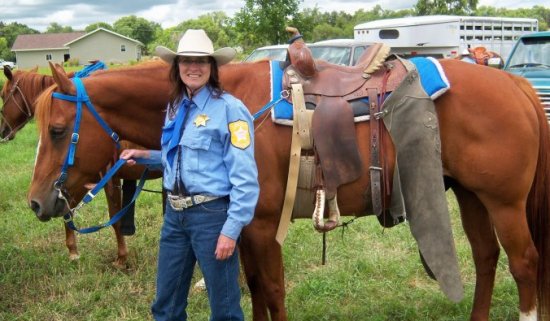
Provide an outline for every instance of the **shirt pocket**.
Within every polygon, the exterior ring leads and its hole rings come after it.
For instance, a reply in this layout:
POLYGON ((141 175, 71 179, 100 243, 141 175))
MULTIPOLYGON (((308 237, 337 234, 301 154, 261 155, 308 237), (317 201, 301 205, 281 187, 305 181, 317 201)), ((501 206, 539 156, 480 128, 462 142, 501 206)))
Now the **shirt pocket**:
POLYGON ((183 149, 184 157, 183 155, 184 162, 183 167, 190 171, 201 171, 201 163, 205 161, 205 157, 208 157, 209 152, 211 145, 212 137, 208 135, 197 135, 196 133, 190 132, 191 133, 184 132, 181 142, 183 149))

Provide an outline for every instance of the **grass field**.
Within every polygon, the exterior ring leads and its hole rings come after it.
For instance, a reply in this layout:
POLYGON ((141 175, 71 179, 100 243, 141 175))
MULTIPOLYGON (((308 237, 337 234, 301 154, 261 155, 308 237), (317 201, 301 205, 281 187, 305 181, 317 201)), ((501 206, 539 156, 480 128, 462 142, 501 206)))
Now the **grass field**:
MULTIPOLYGON (((61 218, 44 223, 38 221, 27 205, 26 195, 32 173, 37 137, 35 123, 31 122, 13 141, 0 145, 0 320, 31 320, 35 321, 80 320, 150 320, 149 306, 154 297, 157 246, 161 222, 161 196, 153 193, 143 193, 138 200, 136 212, 137 234, 126 239, 130 250, 128 270, 117 270, 110 265, 116 256, 116 243, 111 228, 93 234, 77 235, 81 259, 69 262, 64 242, 64 233, 61 218)), ((436 283, 426 276, 418 258, 417 247, 406 223, 390 229, 383 229, 373 217, 362 218, 355 221, 344 231, 340 229, 328 235, 327 264, 321 265, 322 236, 314 231, 309 220, 299 220, 292 224, 284 249, 288 316, 290 320, 340 320, 369 321, 468 320, 471 306, 475 279, 469 245, 462 231, 454 197, 449 192, 448 197, 465 294, 464 300, 457 304, 446 299, 436 283)), ((491 320, 510 321, 518 319, 517 294, 514 281, 508 271, 506 256, 502 255, 498 265, 491 320)), ((84 226, 94 225, 107 220, 105 199, 102 194, 77 217, 77 224, 84 226)), ((190 295, 189 320, 208 320, 208 303, 205 292, 195 291, 190 295)), ((242 302, 247 320, 251 320, 251 306, 249 293, 245 289, 242 302)), ((146 188, 156 190, 160 189, 160 181, 147 181, 146 188)), ((200 278, 198 271, 195 278, 200 278)))

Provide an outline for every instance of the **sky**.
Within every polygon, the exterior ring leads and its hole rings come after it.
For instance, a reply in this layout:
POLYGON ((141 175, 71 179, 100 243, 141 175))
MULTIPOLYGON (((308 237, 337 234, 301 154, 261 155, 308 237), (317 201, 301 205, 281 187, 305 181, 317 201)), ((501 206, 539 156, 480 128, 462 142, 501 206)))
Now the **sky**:
MULTIPOLYGON (((76 30, 83 30, 87 25, 97 22, 104 22, 112 24, 121 17, 132 15, 159 23, 164 28, 172 27, 186 20, 193 19, 203 14, 216 11, 224 11, 228 16, 232 16, 244 6, 245 0, 91 0, 87 1, 77 0, 0 0, 0 21, 6 23, 17 22, 28 26, 41 32, 45 31, 50 23, 56 22, 62 26, 70 26, 76 30)), ((348 0, 304 0, 301 4, 301 8, 312 8, 317 6, 321 12, 342 11, 353 13, 360 9, 368 11, 378 4, 385 10, 395 10, 411 8, 416 4, 417 0, 364 0, 360 1, 348 0)), ((478 6, 484 5, 512 9, 521 8, 530 8, 536 5, 548 6, 548 0, 479 0, 478 6)))

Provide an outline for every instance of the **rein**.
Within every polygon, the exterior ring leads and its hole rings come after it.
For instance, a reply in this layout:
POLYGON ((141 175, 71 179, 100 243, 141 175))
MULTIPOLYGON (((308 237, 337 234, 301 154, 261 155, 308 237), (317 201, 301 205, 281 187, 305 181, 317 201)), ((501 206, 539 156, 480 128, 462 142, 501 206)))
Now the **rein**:
MULTIPOLYGON (((76 112, 75 121, 68 151, 58 179, 54 183, 54 188, 58 191, 60 199, 64 200, 69 210, 63 217, 66 224, 72 229, 83 234, 97 231, 105 227, 110 226, 118 221, 127 211, 130 206, 134 203, 142 189, 147 175, 148 169, 146 168, 141 178, 138 186, 131 201, 107 222, 96 226, 80 229, 75 226, 73 220, 78 210, 85 204, 89 203, 113 176, 126 162, 126 160, 118 160, 114 166, 107 172, 98 184, 90 191, 86 195, 80 203, 75 207, 71 209, 70 203, 65 195, 63 186, 67 179, 69 168, 74 165, 74 159, 79 136, 80 125, 82 117, 83 103, 101 126, 116 144, 117 150, 120 149, 119 137, 108 125, 97 112, 88 96, 83 83, 79 77, 74 77, 72 80, 76 88, 76 95, 69 95, 56 92, 52 92, 52 98, 74 102, 76 106, 76 112)), ((146 161, 141 159, 135 161, 141 164, 151 164, 146 161)))
POLYGON ((17 130, 23 127, 32 117, 32 111, 29 103, 23 92, 19 86, 20 79, 18 79, 13 86, 4 102, 4 106, 8 102, 11 97, 15 104, 20 111, 26 116, 26 120, 20 125, 15 128, 8 123, 4 116, 4 109, 0 113, 0 119, 7 125, 11 132, 4 138, 0 140, 0 142, 5 142, 9 141, 8 137, 9 137, 17 130), (22 106, 14 99, 16 90, 21 96, 24 104, 24 106, 22 106))
MULTIPOLYGON (((147 166, 142 174, 142 175, 131 200, 121 210, 111 217, 109 221, 102 224, 97 225, 85 228, 77 228, 74 223, 73 219, 76 215, 76 212, 82 208, 86 204, 92 201, 95 197, 121 167, 126 164, 127 160, 123 159, 119 159, 112 168, 111 168, 94 188, 88 192, 80 203, 63 216, 64 221, 70 229, 77 231, 82 234, 85 234, 95 232, 103 228, 108 227, 116 223, 125 215, 127 211, 134 203, 143 189, 149 169, 147 166)), ((140 158, 135 160, 137 164, 148 165, 152 165, 157 164, 148 159, 142 159, 140 158)), ((66 200, 63 196, 62 198, 66 200)))

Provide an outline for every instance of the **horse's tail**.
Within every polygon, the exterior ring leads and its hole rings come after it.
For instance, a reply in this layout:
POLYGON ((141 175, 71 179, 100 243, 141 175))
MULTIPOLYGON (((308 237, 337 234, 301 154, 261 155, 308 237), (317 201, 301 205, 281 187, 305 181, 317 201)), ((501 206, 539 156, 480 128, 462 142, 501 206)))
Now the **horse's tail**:
POLYGON ((544 110, 536 93, 528 81, 519 77, 514 77, 516 82, 521 89, 530 100, 537 113, 539 128, 539 151, 537 167, 533 183, 528 197, 527 208, 527 219, 532 238, 538 252, 539 256, 537 271, 537 294, 538 320, 550 320, 550 190, 549 186, 550 182, 550 133, 548 124, 544 110))

